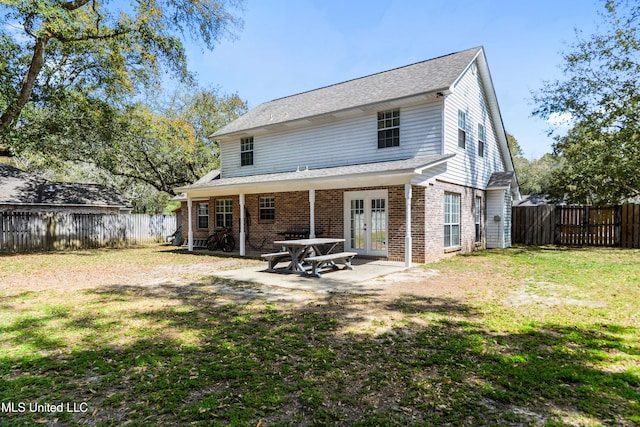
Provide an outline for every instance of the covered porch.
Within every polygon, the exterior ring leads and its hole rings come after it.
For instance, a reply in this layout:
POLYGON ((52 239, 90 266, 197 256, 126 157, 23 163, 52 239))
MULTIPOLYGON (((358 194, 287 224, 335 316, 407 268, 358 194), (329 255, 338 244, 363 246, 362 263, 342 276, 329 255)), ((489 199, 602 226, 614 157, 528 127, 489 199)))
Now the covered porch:
MULTIPOLYGON (((345 238, 344 250, 352 250, 363 256, 399 261, 409 267, 419 251, 424 253, 424 236, 416 246, 413 236, 424 232, 424 186, 445 167, 445 162, 453 155, 443 156, 425 156, 404 160, 312 170, 305 168, 290 172, 228 178, 213 174, 211 180, 176 189, 186 195, 186 226, 189 250, 193 251, 195 235, 202 232, 194 219, 201 203, 213 205, 209 214, 215 225, 224 218, 218 207, 227 205, 241 256, 272 250, 273 241, 282 240, 282 233, 295 229, 307 229, 309 238, 316 238, 320 229, 323 237, 345 238), (415 191, 422 194, 422 200, 414 200, 415 191), (418 212, 417 219, 413 217, 412 211, 418 212)), ((419 255, 416 261, 424 262, 424 255, 419 255)))

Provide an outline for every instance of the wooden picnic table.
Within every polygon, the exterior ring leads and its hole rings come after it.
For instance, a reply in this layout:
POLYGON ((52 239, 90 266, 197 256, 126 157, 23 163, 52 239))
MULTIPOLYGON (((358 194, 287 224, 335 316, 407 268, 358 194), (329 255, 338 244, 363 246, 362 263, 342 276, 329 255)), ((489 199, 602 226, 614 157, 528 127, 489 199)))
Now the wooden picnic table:
POLYGON ((274 244, 282 247, 282 251, 278 252, 260 255, 270 263, 267 271, 274 272, 295 272, 313 276, 320 277, 319 270, 326 267, 330 267, 334 269, 338 269, 337 263, 343 264, 345 269, 352 269, 351 260, 358 254, 355 252, 344 252, 334 253, 333 251, 338 244, 343 243, 346 239, 338 238, 314 238, 312 239, 289 240, 275 241, 274 244), (287 267, 283 268, 276 268, 277 264, 284 261, 290 261, 287 267), (310 269, 311 273, 307 273, 310 269))
POLYGON ((339 243, 343 243, 346 239, 338 238, 314 238, 310 239, 289 240, 275 241, 274 244, 283 247, 284 251, 288 252, 291 258, 291 261, 287 269, 291 271, 305 273, 307 270, 303 264, 305 259, 314 251, 316 256, 326 255, 331 253, 339 243))

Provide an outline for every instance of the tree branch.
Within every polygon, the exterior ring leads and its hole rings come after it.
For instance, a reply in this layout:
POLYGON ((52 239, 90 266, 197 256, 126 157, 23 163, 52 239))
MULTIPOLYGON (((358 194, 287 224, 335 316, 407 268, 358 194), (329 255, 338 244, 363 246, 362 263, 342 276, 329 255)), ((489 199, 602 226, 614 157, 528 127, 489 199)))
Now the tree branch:
POLYGON ((65 10, 72 11, 77 9, 83 6, 89 2, 91 0, 75 0, 73 1, 69 1, 62 4, 61 7, 65 9, 65 10))

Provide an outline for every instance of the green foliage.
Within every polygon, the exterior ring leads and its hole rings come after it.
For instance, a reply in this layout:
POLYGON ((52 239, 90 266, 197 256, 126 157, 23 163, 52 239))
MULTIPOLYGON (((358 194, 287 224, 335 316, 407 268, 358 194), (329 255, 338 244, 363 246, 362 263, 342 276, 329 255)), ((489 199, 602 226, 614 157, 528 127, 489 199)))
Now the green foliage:
MULTIPOLYGON (((246 103, 236 95, 219 94, 217 89, 189 89, 184 87, 179 89, 162 105, 141 102, 123 107, 117 107, 101 99, 68 93, 66 99, 60 99, 55 110, 30 107, 23 119, 24 128, 21 132, 24 137, 20 146, 22 157, 29 160, 27 169, 55 169, 60 176, 74 175, 73 170, 82 170, 78 180, 114 185, 133 202, 136 212, 161 212, 174 194, 173 188, 193 182, 210 170, 218 167, 217 146, 209 137, 218 128, 247 110, 246 103)), ((161 92, 149 92, 148 99, 161 99, 161 92)))
POLYGON ((115 175, 152 186, 160 191, 171 193, 173 187, 191 182, 215 163, 211 143, 200 135, 247 108, 237 96, 219 97, 215 90, 196 91, 202 98, 188 101, 188 107, 206 102, 226 111, 227 117, 213 112, 214 119, 191 123, 185 110, 170 116, 160 109, 134 101, 144 91, 157 87, 164 72, 193 88, 194 80, 187 68, 183 39, 191 38, 211 50, 219 39, 241 25, 241 21, 234 13, 242 5, 242 0, 135 0, 128 5, 102 0, 37 1, 0 0, 0 50, 3 60, 0 66, 0 149, 8 149, 15 155, 38 158, 41 163, 58 166, 67 162, 89 162, 115 175), (226 110, 225 102, 235 105, 226 110))
POLYGON ((512 135, 512 134, 508 133, 506 134, 507 138, 507 142, 512 156, 515 157, 523 157, 524 153, 516 138, 512 135))
POLYGON ((564 79, 545 83, 541 91, 533 96, 538 107, 533 114, 548 120, 556 115, 570 116, 572 128, 566 135, 556 135, 555 153, 563 156, 563 165, 553 175, 552 181, 553 197, 575 203, 604 204, 617 203, 640 196, 640 181, 636 175, 640 167, 640 60, 640 32, 637 25, 640 18, 640 6, 637 2, 606 1, 602 30, 587 37, 578 32, 578 41, 570 46, 569 52, 564 54, 564 79))
POLYGON ((557 156, 546 154, 539 159, 529 160, 524 157, 524 153, 515 137, 507 132, 507 139, 512 156, 517 175, 520 190, 522 194, 547 194, 551 189, 551 179, 552 175, 559 165, 560 161, 557 156))

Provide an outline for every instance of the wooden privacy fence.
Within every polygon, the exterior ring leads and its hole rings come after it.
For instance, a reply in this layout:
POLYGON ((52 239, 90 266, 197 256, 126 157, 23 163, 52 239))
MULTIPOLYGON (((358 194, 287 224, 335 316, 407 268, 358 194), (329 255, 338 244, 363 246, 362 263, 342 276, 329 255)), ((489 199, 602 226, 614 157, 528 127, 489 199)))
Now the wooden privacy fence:
POLYGON ((619 206, 599 208, 584 206, 579 207, 567 206, 527 206, 513 207, 512 224, 512 238, 514 244, 537 245, 555 244, 573 246, 606 246, 632 248, 640 248, 640 204, 627 204, 619 206))
POLYGON ((128 214, 88 214, 66 213, 10 212, 1 212, 0 217, 0 252, 19 253, 23 252, 112 247, 163 241, 176 230, 176 217, 171 215, 128 214))

